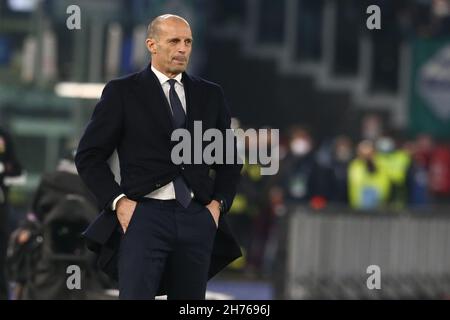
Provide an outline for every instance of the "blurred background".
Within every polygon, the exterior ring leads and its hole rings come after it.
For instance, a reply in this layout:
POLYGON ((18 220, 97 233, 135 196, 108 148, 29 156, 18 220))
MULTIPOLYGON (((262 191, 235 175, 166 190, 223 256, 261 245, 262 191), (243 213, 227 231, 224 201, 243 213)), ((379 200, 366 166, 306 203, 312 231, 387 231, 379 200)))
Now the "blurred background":
MULTIPOLYGON (((2 298, 19 299, 115 299, 115 285, 98 273, 92 259, 79 238, 79 233, 97 213, 96 204, 79 179, 73 165, 73 152, 105 84, 110 79, 141 70, 149 63, 149 56, 144 44, 148 22, 160 14, 173 13, 185 17, 191 24, 195 41, 189 72, 221 84, 232 112, 234 128, 271 128, 280 130, 280 172, 274 176, 262 176, 258 164, 245 164, 237 196, 228 215, 245 255, 208 284, 208 297, 212 299, 445 299, 450 297, 450 83, 450 0, 442 0, 135 0, 0 0, 0 165, 2 250, 8 257, 0 265, 8 280, 8 291, 2 298), (71 264, 83 265, 83 290, 66 290, 66 267, 71 264), (381 30, 368 30, 366 7, 376 4, 380 9, 381 30), (377 265, 381 271, 381 289, 369 290, 367 267, 377 265)), ((249 139, 242 149, 259 142, 249 139)))

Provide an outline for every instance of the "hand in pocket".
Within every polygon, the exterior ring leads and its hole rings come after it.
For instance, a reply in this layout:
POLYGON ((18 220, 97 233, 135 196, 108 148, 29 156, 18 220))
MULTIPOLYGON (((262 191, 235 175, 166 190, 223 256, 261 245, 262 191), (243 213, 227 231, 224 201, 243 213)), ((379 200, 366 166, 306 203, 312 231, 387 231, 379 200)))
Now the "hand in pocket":
POLYGON ((214 200, 210 202, 206 207, 214 220, 214 221, 216 225, 216 229, 218 226, 220 214, 220 209, 217 201, 214 200), (217 205, 214 203, 215 201, 217 204, 217 205))
POLYGON ((118 202, 116 207, 116 211, 117 217, 124 233, 125 234, 132 217, 135 211, 137 204, 137 202, 129 199, 125 197, 122 197, 118 202))

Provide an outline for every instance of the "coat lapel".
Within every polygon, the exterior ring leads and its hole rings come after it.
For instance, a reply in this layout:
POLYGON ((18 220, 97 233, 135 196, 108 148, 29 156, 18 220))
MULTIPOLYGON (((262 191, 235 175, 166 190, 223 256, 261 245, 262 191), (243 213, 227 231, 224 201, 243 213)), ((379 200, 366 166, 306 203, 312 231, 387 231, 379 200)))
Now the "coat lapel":
POLYGON ((150 64, 147 68, 140 72, 138 78, 138 94, 142 103, 147 106, 151 106, 153 108, 154 114, 156 118, 155 120, 163 126, 168 135, 172 135, 171 134, 174 128, 172 122, 172 117, 169 104, 165 96, 160 83, 158 79, 151 69, 150 64))
MULTIPOLYGON (((146 105, 152 105, 155 111, 155 115, 159 118, 156 120, 161 123, 170 137, 174 129, 172 121, 172 117, 169 104, 158 79, 151 69, 150 63, 147 68, 140 72, 138 78, 138 94, 142 103, 146 105)), ((183 82, 186 100, 186 128, 192 133, 194 120, 201 120, 201 93, 195 80, 186 73, 183 72, 181 81, 183 82)))

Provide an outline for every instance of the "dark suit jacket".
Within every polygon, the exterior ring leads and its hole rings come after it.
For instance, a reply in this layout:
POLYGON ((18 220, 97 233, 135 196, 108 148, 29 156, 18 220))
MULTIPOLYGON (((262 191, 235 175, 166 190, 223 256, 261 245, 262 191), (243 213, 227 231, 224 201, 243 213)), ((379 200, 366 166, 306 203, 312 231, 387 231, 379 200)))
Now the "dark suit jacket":
MULTIPOLYGON (((128 198, 138 200, 150 192, 170 182, 178 175, 183 175, 189 186, 193 191, 195 199, 205 205, 215 198, 224 199, 227 211, 232 203, 240 175, 241 165, 237 164, 192 164, 174 165, 171 160, 171 151, 176 142, 171 142, 171 134, 173 130, 170 108, 159 81, 149 66, 140 72, 108 82, 80 141, 75 160, 78 171, 82 179, 96 197, 103 210, 97 218, 84 233, 89 248, 99 253, 99 266, 113 278, 117 278, 117 251, 120 240, 119 224, 115 213, 111 211, 111 202, 123 192, 128 198), (116 182, 107 161, 116 148, 120 164, 121 185, 116 182), (210 168, 215 172, 215 179, 210 178, 210 168)), ((202 121, 203 131, 209 128, 217 128, 224 132, 230 125, 230 114, 226 105, 222 89, 217 84, 183 73, 182 80, 186 94, 187 116, 186 127, 193 137, 194 121, 202 121)), ((211 277, 235 259, 241 256, 241 251, 229 228, 225 215, 221 215, 214 245, 209 276, 211 277)))

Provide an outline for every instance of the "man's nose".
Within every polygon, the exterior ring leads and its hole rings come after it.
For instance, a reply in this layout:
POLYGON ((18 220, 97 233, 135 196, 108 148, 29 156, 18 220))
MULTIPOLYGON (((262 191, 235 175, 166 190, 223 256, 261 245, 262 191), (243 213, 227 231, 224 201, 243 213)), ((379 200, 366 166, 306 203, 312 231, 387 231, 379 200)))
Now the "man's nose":
POLYGON ((184 53, 182 54, 186 53, 188 47, 185 43, 181 43, 178 48, 178 52, 180 53, 184 53))

